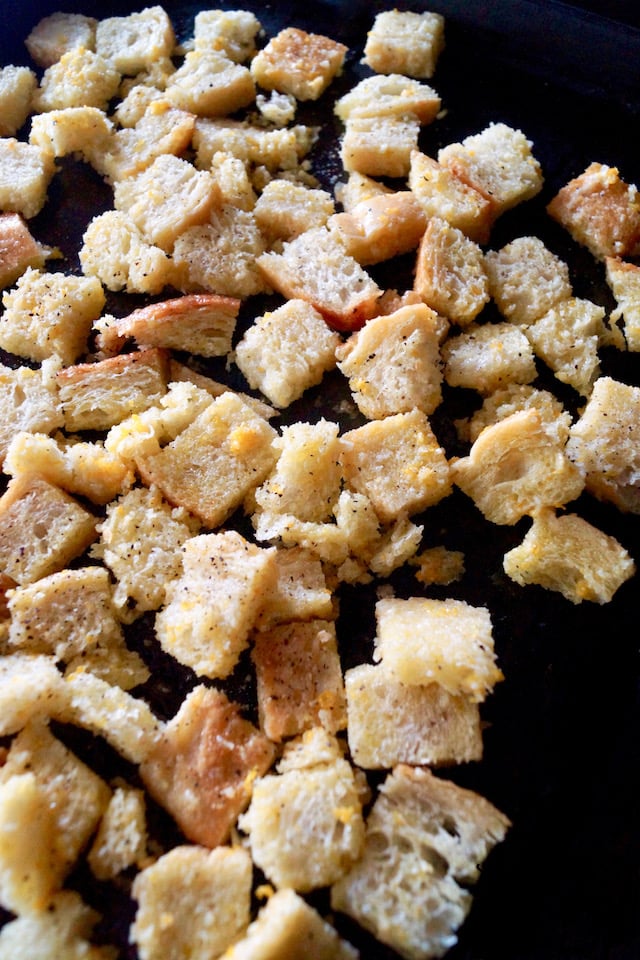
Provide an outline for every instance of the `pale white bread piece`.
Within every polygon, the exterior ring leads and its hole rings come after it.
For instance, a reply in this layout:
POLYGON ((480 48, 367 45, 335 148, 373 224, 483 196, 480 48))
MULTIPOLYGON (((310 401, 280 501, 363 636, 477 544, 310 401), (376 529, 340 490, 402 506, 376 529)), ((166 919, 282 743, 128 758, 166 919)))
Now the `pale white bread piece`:
POLYGON ((445 46, 445 19, 441 14, 429 11, 421 12, 401 11, 394 9, 376 14, 372 27, 367 34, 363 62, 376 72, 384 74, 399 73, 410 77, 431 78, 434 74, 439 57, 445 46))
POLYGON ((287 27, 270 39, 251 61, 251 73, 257 84, 265 90, 275 90, 293 95, 298 100, 317 100, 342 69, 347 50, 346 46, 323 35, 312 33, 293 27, 287 27))
POLYGON ((542 507, 559 507, 576 499, 585 487, 584 470, 569 459, 564 442, 548 432, 540 415, 535 408, 516 412, 482 431, 472 446, 468 456, 452 460, 451 466, 452 479, 475 503, 486 519, 498 524, 514 524, 524 516, 534 514, 542 507))
POLYGON ((14 137, 26 121, 31 110, 31 103, 33 94, 37 86, 37 76, 29 67, 10 65, 0 67, 0 137, 14 137))
POLYGON ((223 52, 212 50, 196 49, 187 53, 182 63, 174 73, 169 77, 166 88, 166 96, 173 105, 196 115, 206 117, 223 117, 249 106, 255 99, 255 84, 249 69, 229 58, 223 52))
POLYGON ((253 780, 267 772, 274 758, 274 747, 262 733, 241 715, 240 707, 227 699, 223 692, 200 685, 196 687, 185 698, 178 712, 168 723, 160 740, 140 767, 142 779, 154 799, 170 812, 189 841, 213 848, 225 842, 239 815, 249 804, 253 780))
POLYGON ((479 245, 469 238, 460 230, 438 217, 432 217, 428 222, 418 249, 414 280, 414 290, 429 307, 452 322, 464 327, 476 319, 490 298, 488 280, 484 262, 484 255, 479 245))
POLYGON ((180 578, 168 584, 166 590, 167 603, 155 618, 155 631, 162 648, 181 663, 191 667, 197 675, 214 679, 226 677, 231 673, 244 649, 248 646, 250 633, 263 601, 274 587, 277 575, 273 548, 261 548, 247 541, 236 531, 231 530, 220 533, 204 534, 188 539, 182 547, 183 567, 180 578))
POLYGON ((584 298, 573 297, 560 301, 525 330, 536 354, 549 366, 558 380, 571 386, 583 397, 588 397, 600 372, 600 363, 598 349, 609 338, 605 322, 605 309, 598 304, 584 298))
POLYGON ((196 166, 202 170, 210 170, 215 155, 221 152, 228 153, 246 163, 265 167, 272 172, 283 170, 295 171, 311 147, 315 136, 314 128, 302 125, 279 129, 265 128, 240 120, 199 118, 198 117, 192 144, 196 154, 196 166))
POLYGON ((52 255, 52 249, 37 241, 30 232, 28 227, 21 215, 17 213, 0 213, 0 290, 13 284, 28 267, 40 269, 44 266, 46 259, 52 255))
POLYGON ((352 256, 362 265, 375 264, 394 257, 409 253, 418 246, 427 225, 427 219, 422 207, 411 191, 397 191, 373 197, 354 206, 349 213, 338 213, 328 220, 329 229, 338 232, 348 255, 352 256))
POLYGON ((151 66, 156 59, 172 56, 175 45, 175 35, 171 21, 165 10, 157 4, 126 16, 105 17, 99 20, 96 26, 96 51, 121 74, 133 75, 151 66))
POLYGON ((12 368, 0 363, 0 463, 4 461, 11 439, 23 430, 33 432, 50 433, 64 425, 54 377, 49 376, 47 365, 35 371, 27 366, 12 368))
POLYGON ((26 219, 34 218, 44 208, 47 198, 47 191, 54 172, 53 159, 50 154, 35 146, 12 137, 0 138, 0 211, 19 213, 26 219))
POLYGON ((534 353, 526 333, 514 324, 504 321, 495 323, 471 323, 460 333, 450 337, 442 343, 441 352, 444 365, 444 379, 450 386, 472 389, 485 396, 510 384, 529 384, 537 377, 534 353))
POLYGON ((411 116, 382 115, 384 116, 354 116, 345 121, 345 129, 341 145, 340 155, 344 168, 348 173, 357 172, 373 177, 402 178, 408 176, 411 163, 411 153, 417 149, 421 126, 420 121, 411 116))
POLYGON ((310 552, 302 548, 295 547, 277 549, 275 556, 277 571, 277 580, 271 592, 262 605, 256 621, 256 629, 261 630, 269 630, 282 623, 320 619, 333 619, 335 612, 332 593, 320 560, 310 552))
POLYGON ((306 960, 310 955, 316 960, 357 960, 359 952, 340 937, 334 928, 312 907, 300 896, 290 889, 283 889, 273 893, 259 912, 256 918, 249 926, 244 936, 223 954, 222 960, 284 960, 306 960))
POLYGON ((113 128, 112 122, 103 110, 93 106, 73 106, 34 115, 31 120, 29 143, 51 153, 55 158, 75 154, 90 162, 94 156, 101 155, 109 149, 113 128))
POLYGON ((587 167, 584 172, 563 186, 548 204, 546 209, 549 215, 570 233, 572 238, 578 243, 585 246, 597 259, 603 260, 608 256, 617 257, 636 256, 640 250, 640 201, 636 185, 627 183, 620 177, 618 168, 595 162, 587 167))
POLYGON ((503 840, 510 823, 507 817, 481 796, 435 776, 427 769, 398 765, 383 783, 367 822, 367 834, 363 856, 347 875, 331 887, 331 901, 333 909, 346 913, 407 960, 426 960, 441 956, 458 941, 456 933, 471 907, 471 893, 461 885, 477 880, 480 865, 495 845, 503 840))
POLYGON ((482 406, 467 420, 454 421, 460 439, 473 444, 484 428, 492 425, 519 411, 534 408, 539 412, 543 425, 554 438, 563 444, 567 442, 572 422, 571 414, 564 407, 563 403, 547 390, 539 389, 531 385, 521 384, 511 384, 497 390, 484 398, 482 406))
POLYGON ((312 304, 330 324, 338 329, 355 329, 374 314, 376 301, 382 292, 375 282, 352 257, 347 256, 344 247, 336 237, 325 228, 315 228, 305 232, 284 246, 282 253, 266 253, 259 257, 257 263, 267 282, 287 299, 300 298, 312 304))
POLYGON ((66 493, 36 474, 20 475, 10 481, 0 501, 0 569, 20 584, 31 583, 42 577, 62 569, 73 559, 79 556, 96 538, 97 518, 66 493))
POLYGON ((489 282, 489 292, 501 313, 507 320, 522 326, 533 323, 559 302, 572 297, 572 288, 567 264, 546 247, 542 240, 534 236, 520 236, 498 250, 488 251, 485 255, 485 266, 489 282))
POLYGON ((219 186, 222 202, 245 211, 255 211, 257 197, 247 164, 243 160, 223 151, 214 154, 211 166, 211 170, 219 186))
POLYGON ((481 702, 491 693, 495 684, 504 678, 497 664, 493 641, 491 616, 488 608, 453 599, 439 600, 418 597, 405 599, 382 599, 377 601, 375 610, 377 630, 375 640, 374 658, 382 663, 385 671, 396 681, 403 684, 424 686, 435 683, 441 685, 452 697, 465 697, 474 702, 481 702))
POLYGON ((97 22, 95 18, 82 14, 57 11, 39 20, 26 38, 25 45, 33 61, 41 68, 46 68, 58 61, 66 51, 81 46, 92 51, 95 47, 95 31, 97 22))
POLYGON ((234 10, 208 9, 197 12, 194 19, 193 41, 195 49, 220 51, 233 61, 241 63, 251 59, 256 51, 256 38, 261 28, 260 22, 253 12, 241 9, 234 10))
POLYGON ((346 727, 346 705, 341 667, 338 652, 334 621, 313 619, 305 621, 282 623, 256 633, 253 639, 252 658, 256 669, 258 706, 261 728, 270 739, 277 742, 319 725, 333 734, 346 727))
POLYGON ((424 413, 417 409, 409 412, 392 415, 347 432, 342 437, 341 461, 347 483, 355 492, 363 493, 370 499, 379 518, 384 522, 392 522, 400 515, 418 513, 440 501, 451 492, 451 481, 448 461, 424 413))
POLYGON ((410 167, 408 177, 408 185, 416 199, 420 203, 427 218, 438 217, 460 230, 467 236, 478 243, 486 243, 489 237, 492 223, 492 213, 490 201, 477 190, 456 176, 450 169, 433 158, 416 149, 410 154, 410 167))
POLYGON ((346 671, 344 679, 347 699, 349 748, 354 762, 363 769, 389 769, 401 762, 417 766, 440 766, 477 761, 482 758, 482 739, 478 705, 467 697, 449 693, 437 683, 421 685, 400 683, 389 674, 384 665, 362 664, 346 671))
POLYGON ((610 602, 619 588, 636 573, 636 565, 626 549, 613 537, 606 534, 576 514, 557 515, 551 508, 537 511, 530 528, 521 544, 506 553, 503 560, 504 569, 508 576, 521 586, 536 584, 546 589, 561 593, 566 599, 575 604, 587 601, 603 604, 610 602))
POLYGON ((206 357, 223 356, 229 353, 241 302, 236 298, 204 293, 180 297, 158 302, 139 308, 116 322, 113 329, 117 336, 133 337, 140 346, 152 346, 188 352, 206 357))
POLYGON ((55 715, 64 701, 64 681, 52 658, 47 656, 6 652, 0 659, 0 736, 8 736, 16 733, 31 721, 55 715))
POLYGON ((273 90, 269 92, 268 96, 263 93, 258 93, 256 97, 256 105, 261 117, 269 123, 277 127, 284 127, 293 121, 295 117, 297 106, 297 101, 293 95, 273 90))
POLYGON ((337 182, 334 189, 336 199, 342 207, 345 213, 350 213, 362 201, 370 200, 376 197, 395 192, 392 188, 381 182, 358 172, 354 171, 348 174, 346 181, 337 182))
POLYGON ((640 458, 638 454, 640 439, 640 388, 626 384, 609 377, 600 377, 595 381, 592 393, 578 420, 572 425, 566 453, 585 475, 586 489, 600 499, 611 502, 621 511, 635 513, 640 512, 640 458))
POLYGON ((277 240, 289 241, 309 229, 324 226, 336 210, 331 194, 324 190, 311 188, 283 179, 274 179, 267 184, 256 201, 254 212, 256 223, 270 245, 274 245, 277 240))
MULTIPOLYGON (((115 689, 114 697, 118 697, 121 691, 126 692, 147 682, 150 676, 149 669, 139 654, 128 647, 124 641, 113 640, 110 644, 97 646, 72 658, 65 666, 65 678, 72 676, 78 671, 83 672, 115 689)), ((114 740, 117 739, 118 731, 114 728, 114 740)), ((104 689, 98 696, 103 696, 104 689)))
POLYGON ((235 348, 235 362, 253 389, 257 389, 278 408, 286 407, 311 387, 319 383, 326 372, 334 368, 336 364, 335 352, 340 342, 338 333, 330 329, 319 312, 308 302, 294 298, 281 306, 257 318, 245 332, 235 348))
POLYGON ((114 105, 109 117, 121 128, 133 128, 138 123, 153 104, 160 104, 163 111, 167 108, 167 101, 164 91, 168 79, 175 69, 172 61, 163 59, 155 64, 149 69, 134 77, 122 81, 119 93, 121 98, 114 105))
POLYGON ((94 876, 100 880, 112 880, 130 867, 142 867, 147 854, 147 841, 146 812, 144 795, 141 790, 128 787, 115 787, 108 806, 103 815, 92 843, 87 855, 87 861, 94 876))
POLYGON ((244 933, 249 923, 252 870, 250 856, 243 848, 223 846, 211 851, 201 846, 184 844, 173 848, 137 875, 132 888, 132 894, 137 903, 135 918, 130 928, 130 940, 136 945, 140 960, 180 960, 187 956, 195 960, 206 960, 219 956, 244 933))
POLYGON ((368 419, 378 419, 391 414, 408 412, 416 408, 430 415, 439 406, 441 399, 442 370, 440 360, 438 322, 432 310, 421 302, 414 306, 405 306, 388 315, 372 318, 358 331, 350 336, 336 351, 339 369, 348 378, 350 390, 359 409, 368 419))
POLYGON ((79 894, 70 890, 65 890, 53 895, 45 910, 25 913, 5 925, 0 932, 0 952, 5 951, 4 955, 15 960, 28 960, 36 957, 40 960, 59 960, 63 956, 69 960, 114 960, 113 947, 99 946, 91 942, 94 927, 100 918, 100 914, 83 903, 79 894))
POLYGON ((121 76, 119 71, 99 54, 79 45, 62 54, 60 59, 46 69, 33 96, 33 107, 38 112, 85 106, 95 107, 106 111, 111 100, 117 94, 121 76))
POLYGON ((640 266, 616 257, 607 257, 605 260, 606 278, 617 305, 610 318, 612 323, 623 320, 623 331, 627 349, 631 352, 640 352, 640 266))
POLYGON ((371 117, 392 116, 399 117, 412 116, 425 126, 435 119, 441 108, 442 102, 440 97, 433 88, 398 72, 392 72, 387 75, 371 76, 364 78, 356 84, 335 103, 334 112, 343 122, 355 117, 371 117))

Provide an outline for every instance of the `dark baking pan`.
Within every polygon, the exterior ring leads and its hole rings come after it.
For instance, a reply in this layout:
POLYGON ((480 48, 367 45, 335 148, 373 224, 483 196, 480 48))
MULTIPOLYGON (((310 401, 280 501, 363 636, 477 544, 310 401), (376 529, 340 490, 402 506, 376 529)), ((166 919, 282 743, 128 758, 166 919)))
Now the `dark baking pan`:
MULTIPOLYGON (((632 960, 640 957, 640 835, 636 786, 639 752, 638 576, 623 585, 609 605, 573 604, 538 587, 519 588, 502 573, 502 554, 521 540, 527 526, 490 527, 462 494, 455 494, 423 516, 426 545, 442 543, 466 553, 465 578, 447 588, 421 588, 410 573, 401 570, 390 579, 398 595, 451 596, 490 608, 499 660, 506 679, 483 706, 485 754, 482 762, 445 771, 446 776, 485 795, 513 820, 513 829, 484 865, 471 913, 449 960, 632 960)), ((523 233, 535 233, 569 263, 575 292, 612 308, 602 268, 549 220, 544 207, 559 187, 595 160, 617 166, 626 181, 640 183, 640 35, 636 3, 568 4, 522 0, 467 3, 463 0, 415 1, 409 8, 437 10, 446 16, 447 45, 432 82, 442 97, 447 113, 423 132, 422 147, 428 154, 497 120, 521 128, 531 140, 546 177, 543 191, 536 199, 502 217, 489 244, 494 248, 523 233)), ((285 25, 296 25, 341 39, 350 49, 344 76, 335 83, 341 90, 366 73, 359 61, 367 29, 383 3, 360 0, 289 2, 220 4, 256 10, 268 34, 285 25)), ((78 270, 76 252, 80 235, 92 213, 110 204, 109 191, 89 169, 65 162, 52 186, 50 202, 33 226, 39 239, 59 245, 67 258, 64 269, 78 270)), ((343 591, 338 627, 345 667, 371 659, 376 585, 343 591)), ((136 956, 126 940, 132 905, 122 890, 100 885, 82 870, 72 880, 87 899, 106 914, 101 933, 119 944, 123 958, 136 956)), ((0 0, 2 62, 27 63, 23 40, 33 24, 59 3, 0 0)), ((170 716, 195 679, 161 657, 152 644, 144 649, 155 673, 144 693, 161 716, 170 716)), ((640 561, 640 517, 625 515, 584 495, 571 508, 617 539, 640 561)), ((331 188, 339 175, 338 126, 323 101, 300 110, 300 119, 325 122, 314 156, 316 172, 324 185, 331 188)), ((478 402, 464 391, 449 391, 432 424, 449 455, 463 454, 452 421, 470 412, 478 402)), ((332 376, 291 408, 283 419, 333 417, 345 385, 332 376)), ((602 370, 630 384, 640 385, 640 356, 602 351, 602 370)), ((75 736, 75 748, 110 777, 121 771, 117 759, 99 743, 75 736)), ((390 960, 393 955, 340 916, 336 924, 366 957, 390 960)), ((116 0, 92 6, 75 0, 59 6, 103 17, 141 8, 116 0)), ((400 289, 411 284, 411 262, 403 260, 377 270, 383 284, 400 289)), ((179 34, 189 36, 196 3, 166 3, 179 34)), ((552 386, 575 415, 581 400, 541 371, 541 382, 552 386)), ((150 624, 142 622, 130 640, 140 647, 150 624)), ((153 813, 152 830, 170 830, 165 818, 153 813)), ((260 304, 248 304, 243 322, 259 312, 260 304)), ((249 686, 238 680, 236 696, 248 696, 249 686)), ((113 313, 127 308, 114 297, 113 313)))

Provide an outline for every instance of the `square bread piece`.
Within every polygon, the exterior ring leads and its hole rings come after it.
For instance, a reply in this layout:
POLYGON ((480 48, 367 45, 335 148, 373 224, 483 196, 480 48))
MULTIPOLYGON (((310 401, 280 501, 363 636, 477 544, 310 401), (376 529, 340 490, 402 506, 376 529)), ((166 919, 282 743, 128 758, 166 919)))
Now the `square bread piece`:
POLYGON ((255 41, 262 25, 252 12, 244 10, 231 10, 209 9, 198 12, 194 19, 194 49, 219 50, 235 62, 242 63, 254 55, 256 51, 255 41))
POLYGON ((93 107, 106 111, 111 100, 117 95, 121 78, 121 73, 98 53, 80 46, 65 52, 58 61, 45 70, 38 88, 34 93, 33 106, 37 112, 86 106, 93 107))
POLYGON ((340 155, 345 172, 357 172, 372 177, 402 178, 409 174, 411 153, 416 150, 421 126, 420 121, 411 116, 384 116, 353 116, 346 120, 340 155))
POLYGON ((0 137, 13 137, 25 123, 31 110, 31 100, 37 85, 37 76, 30 68, 23 66, 8 65, 0 67, 0 137))
POLYGON ((266 773, 275 755, 275 748, 262 733, 241 715, 240 707, 229 700, 223 692, 200 685, 194 688, 185 698, 178 712, 167 724, 162 736, 140 767, 142 779, 151 794, 173 817, 188 840, 213 848, 225 842, 240 813, 249 805, 253 780, 266 773))
POLYGON ((373 117, 392 116, 399 117, 412 116, 422 124, 428 124, 436 118, 441 106, 441 98, 431 87, 399 73, 393 73, 387 76, 369 76, 360 81, 336 102, 334 112, 343 122, 355 117, 373 117))
POLYGON ((46 259, 51 256, 52 250, 37 242, 19 213, 0 213, 0 290, 13 284, 18 278, 29 267, 40 269, 44 267, 46 259))
POLYGON ((66 698, 63 678, 51 657, 44 655, 10 653, 3 649, 0 659, 0 736, 5 737, 16 733, 23 728, 32 720, 46 719, 56 713, 66 698))
POLYGON ((533 381, 537 375, 534 353, 526 334, 516 326, 506 322, 470 324, 459 334, 452 336, 443 343, 441 353, 444 364, 444 379, 449 386, 475 390, 483 395, 488 395, 512 383, 527 384, 533 381))
POLYGON ((31 144, 10 137, 0 139, 0 211, 19 213, 26 219, 34 218, 44 207, 47 197, 47 190, 54 171, 53 159, 50 154, 31 144))
POLYGON ((477 317, 489 299, 489 288, 483 253, 480 247, 460 230, 439 217, 432 217, 428 223, 418 250, 413 289, 434 311, 460 326, 466 326, 477 317))
POLYGON ((91 942, 93 929, 100 918, 99 913, 85 905, 75 891, 65 890, 54 895, 45 910, 25 913, 4 926, 0 932, 0 949, 14 960, 24 957, 40 956, 40 960, 59 960, 60 956, 77 957, 89 957, 93 960, 113 960, 113 952, 110 946, 100 947, 91 942))
POLYGON ((258 52, 251 62, 251 73, 257 84, 264 89, 288 93, 302 101, 318 99, 342 68, 347 51, 347 47, 323 35, 308 32, 290 26, 282 30, 268 42, 264 48, 258 52))
POLYGON ((167 99, 175 106, 196 115, 206 117, 223 117, 249 106, 255 99, 255 86, 253 78, 248 68, 228 58, 224 53, 214 50, 195 49, 187 52, 183 62, 168 80, 166 88, 167 99))
POLYGON ((271 246, 278 240, 289 241, 309 229, 324 226, 335 211, 335 205, 331 194, 324 190, 310 188, 302 184, 282 179, 273 179, 264 187, 255 204, 254 213, 257 225, 271 246))
POLYGON ((515 239, 498 250, 488 251, 485 256, 485 266, 489 281, 489 291, 505 319, 522 326, 533 323, 559 302, 572 297, 572 288, 567 264, 546 247, 540 239, 534 236, 523 236, 515 239))
POLYGON ((605 325, 605 309, 599 305, 583 298, 573 297, 560 301, 527 328, 526 332, 535 352, 551 369, 557 379, 572 386, 581 396, 588 397, 600 372, 598 348, 607 335, 605 325))
POLYGON ((161 6, 152 6, 126 16, 117 16, 100 19, 96 26, 96 51, 121 74, 134 75, 151 67, 155 61, 172 55, 175 44, 175 36, 170 18, 161 6))
POLYGON ((437 62, 445 43, 445 20, 443 16, 434 12, 419 13, 394 9, 376 14, 372 28, 368 33, 362 62, 378 73, 387 74, 396 73, 418 78, 431 78, 435 71, 437 62))
POLYGON ((11 368, 0 363, 0 464, 3 464, 11 439, 23 430, 33 433, 48 434, 63 426, 64 422, 57 393, 55 378, 46 375, 46 367, 35 370, 28 367, 11 368))
POLYGON ((82 14, 56 12, 38 21, 25 40, 25 45, 32 59, 39 67, 46 68, 59 60, 64 53, 73 48, 81 46, 91 50, 95 49, 95 34, 97 21, 93 18, 82 14))
POLYGON ((116 787, 100 823, 87 856, 87 860, 94 876, 101 880, 112 880, 130 867, 141 867, 146 857, 147 845, 146 813, 144 795, 141 790, 125 787, 116 787))
POLYGON ((424 232, 427 221, 422 207, 411 191, 401 190, 381 193, 351 207, 350 211, 334 215, 328 222, 329 229, 338 233, 348 254, 352 256, 362 265, 374 264, 409 252, 416 249, 424 232))
POLYGON ((420 204, 427 218, 438 217, 461 231, 468 237, 478 243, 486 243, 489 238, 493 215, 490 201, 481 193, 458 177, 445 165, 418 150, 413 150, 410 156, 410 168, 408 178, 409 187, 420 204))
POLYGON ((312 552, 298 547, 277 549, 275 556, 277 572, 277 581, 262 606, 256 621, 256 629, 261 630, 268 630, 281 623, 319 619, 329 620, 334 618, 333 594, 329 588, 321 562, 312 552))

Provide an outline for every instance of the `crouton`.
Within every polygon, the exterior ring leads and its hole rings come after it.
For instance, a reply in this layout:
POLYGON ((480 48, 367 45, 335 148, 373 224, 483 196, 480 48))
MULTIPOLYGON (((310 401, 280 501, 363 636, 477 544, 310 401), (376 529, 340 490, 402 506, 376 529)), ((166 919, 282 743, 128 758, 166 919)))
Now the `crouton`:
POLYGON ((520 328, 508 322, 496 323, 470 324, 460 333, 447 339, 442 345, 441 352, 444 365, 444 380, 451 386, 475 390, 485 396, 512 383, 521 384, 531 383, 537 376, 534 354, 527 336, 520 328))
POLYGON ((29 137, 29 143, 51 153, 56 158, 75 154, 90 163, 94 157, 100 156, 108 150, 113 128, 112 123, 103 110, 92 106, 73 106, 35 115, 32 119, 29 137))
POLYGON ((489 299, 488 280, 481 248, 460 230, 437 217, 432 217, 429 221, 419 246, 414 279, 414 290, 428 306, 459 326, 466 326, 477 317, 489 299))
POLYGON ((196 50, 212 50, 221 52, 235 62, 242 63, 252 58, 256 51, 256 37, 261 28, 260 22, 252 12, 247 10, 234 10, 208 9, 197 12, 194 19, 194 46, 196 50))
POLYGON ((384 74, 397 73, 420 78, 431 78, 435 71, 437 62, 445 44, 444 33, 445 21, 442 15, 432 12, 411 12, 394 9, 376 14, 372 29, 368 32, 363 61, 374 71, 384 74))
POLYGON ((147 837, 144 796, 141 790, 125 787, 117 787, 112 794, 109 804, 102 817, 97 832, 87 856, 87 860, 94 876, 100 880, 112 880, 129 867, 142 865, 146 855, 147 837))
POLYGON ((44 207, 47 197, 47 191, 54 172, 53 159, 49 153, 34 145, 20 141, 12 137, 0 139, 0 210, 21 214, 26 220, 35 217, 44 207))
POLYGON ((349 213, 340 213, 331 217, 328 222, 329 228, 338 232, 348 255, 352 256, 362 265, 373 264, 408 253, 417 247, 425 231, 427 219, 421 206, 410 191, 399 191, 379 195, 354 206, 349 213))
POLYGON ((183 63, 168 80, 166 88, 166 96, 173 105, 179 108, 204 117, 224 117, 246 107, 255 100, 255 86, 251 73, 248 68, 230 59, 222 53, 214 50, 196 49, 187 53, 183 63))
POLYGON ((0 736, 14 735, 31 721, 44 720, 56 715, 65 699, 64 680, 50 656, 15 653, 6 653, 0 659, 0 736))
POLYGON ((302 101, 318 99, 334 78, 341 71, 347 51, 347 47, 325 36, 308 32, 289 26, 270 39, 266 46, 258 52, 251 62, 251 73, 257 84, 264 89, 288 93, 302 101))
POLYGON ((485 266, 489 282, 489 291, 502 315, 508 320, 521 326, 533 323, 558 303, 572 297, 572 288, 567 264, 549 250, 540 239, 534 236, 517 237, 499 250, 489 251, 485 256, 485 266))
POLYGON ((538 411, 543 426, 551 436, 562 444, 567 442, 572 421, 571 415, 551 392, 522 384, 510 384, 485 397, 482 405, 469 419, 455 422, 459 437, 467 442, 474 443, 484 428, 498 422, 519 411, 534 408, 538 411))
POLYGON ((581 396, 588 397, 600 372, 598 349, 602 340, 606 337, 605 310, 600 305, 582 298, 572 297, 559 302, 527 328, 526 332, 535 352, 551 369, 557 379, 572 386, 581 396))
POLYGON ((49 433, 63 426, 64 422, 54 379, 48 377, 44 369, 34 370, 28 367, 19 367, 15 369, 0 364, 0 460, 0 464, 4 462, 11 439, 21 431, 49 433))
POLYGON ((420 204, 427 218, 438 217, 461 231, 472 240, 478 243, 486 243, 489 238, 493 217, 490 201, 479 191, 458 177, 446 166, 418 150, 413 150, 410 155, 410 166, 408 180, 409 187, 420 204))
POLYGON ((409 116, 413 117, 425 125, 433 121, 441 109, 441 98, 431 87, 392 70, 389 75, 367 77, 356 84, 335 103, 334 112, 343 122, 355 117, 371 117, 394 116, 399 118, 409 116))
POLYGON ((14 137, 26 121, 31 109, 32 96, 37 86, 37 79, 35 73, 27 67, 10 65, 0 67, 0 137, 14 137))
MULTIPOLYGON (((59 864, 53 861, 51 853, 54 842, 55 821, 49 806, 49 798, 32 772, 25 770, 22 774, 16 773, 8 779, 0 778, 0 903, 4 908, 17 914, 44 911, 52 896, 61 885, 62 879, 59 864)), ((4 946, 0 938, 0 949, 4 946)))
POLYGON ((340 154, 344 169, 348 172, 357 172, 373 177, 403 178, 407 176, 410 170, 411 155, 417 148, 420 126, 420 122, 412 116, 384 116, 353 116, 346 121, 340 154))
POLYGON ((33 98, 34 109, 38 112, 76 107, 94 107, 106 112, 110 100, 117 94, 121 75, 115 67, 98 53, 79 45, 65 52, 58 61, 46 68, 33 98))
POLYGON ((29 267, 40 269, 44 266, 46 260, 52 253, 51 249, 35 240, 19 213, 0 213, 0 289, 7 287, 14 283, 23 272, 29 267))
POLYGON ((255 623, 257 630, 268 630, 281 623, 318 619, 332 619, 335 613, 332 595, 321 563, 313 554, 306 550, 296 547, 287 549, 278 549, 275 555, 277 574, 277 581, 261 608, 255 623))
POLYGON ((615 324, 618 320, 623 319, 623 328, 627 349, 631 352, 640 352, 640 267, 616 257, 607 257, 605 260, 606 278, 617 305, 611 316, 611 322, 615 324))
POLYGON ((38 21, 25 40, 25 45, 34 62, 41 68, 46 68, 60 60, 63 54, 76 47, 83 47, 89 50, 95 50, 95 33, 97 21, 92 17, 76 13, 55 12, 38 21))
POLYGON ((91 956, 91 960, 113 960, 113 949, 108 946, 98 946, 91 941, 93 930, 101 915, 86 905, 75 891, 65 890, 54 895, 49 902, 46 910, 24 913, 3 927, 0 933, 0 950, 16 960, 40 954, 41 960, 59 960, 60 956, 74 957, 91 956))
POLYGON ((227 153, 247 163, 266 167, 269 171, 296 170, 300 162, 310 149, 314 138, 313 128, 300 125, 285 129, 262 128, 239 120, 218 120, 207 118, 197 118, 193 146, 196 152, 196 166, 202 170, 210 170, 215 154, 222 152, 227 153))
POLYGON ((165 10, 160 6, 152 6, 126 16, 107 17, 99 20, 96 27, 96 50, 99 55, 121 74, 133 75, 152 65, 155 60, 164 57, 170 57, 174 51, 175 37, 172 24, 165 10))
POLYGON ((335 211, 333 199, 326 190, 313 189, 285 180, 275 179, 266 185, 256 202, 254 212, 256 223, 270 245, 278 240, 289 241, 309 229, 324 226, 335 211))

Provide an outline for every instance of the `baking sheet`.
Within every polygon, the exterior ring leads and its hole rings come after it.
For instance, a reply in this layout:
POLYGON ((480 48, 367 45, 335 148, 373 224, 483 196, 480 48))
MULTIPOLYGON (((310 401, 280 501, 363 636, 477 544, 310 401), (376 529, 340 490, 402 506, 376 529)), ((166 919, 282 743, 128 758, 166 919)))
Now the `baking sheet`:
MULTIPOLYGON (((423 516, 426 546, 442 543, 465 552, 466 575, 459 584, 425 590, 404 570, 390 578, 398 595, 451 596, 490 608, 499 662, 506 678, 483 707, 485 753, 482 762, 445 771, 446 776, 487 796, 513 820, 513 830, 485 863, 470 916, 448 958, 458 960, 636 960, 640 955, 640 835, 634 789, 639 756, 638 578, 624 584, 610 605, 574 605, 537 587, 519 588, 502 573, 502 555, 522 539, 528 522, 507 528, 488 525, 466 497, 456 493, 423 516)), ((495 249, 521 233, 535 233, 569 264, 575 293, 612 307, 601 267, 544 214, 545 205, 559 187, 594 160, 618 166, 623 179, 640 184, 640 33, 630 25, 565 4, 527 1, 396 3, 401 8, 438 10, 447 17, 447 46, 432 82, 442 97, 447 115, 422 132, 421 147, 428 154, 497 120, 521 128, 532 141, 546 178, 542 195, 498 220, 489 245, 495 249)), ((327 124, 314 154, 315 170, 324 185, 331 188, 341 168, 337 156, 339 128, 324 104, 367 72, 359 63, 366 32, 381 4, 355 0, 305 2, 219 4, 255 10, 269 35, 286 24, 326 33, 350 45, 347 67, 327 100, 301 107, 298 120, 327 124)), ((51 187, 49 204, 31 226, 39 240, 59 245, 67 259, 55 267, 76 271, 79 240, 90 215, 111 205, 111 194, 90 169, 65 160, 51 187)), ((129 3, 106 2, 97 11, 79 3, 0 2, 2 62, 29 62, 21 43, 34 22, 58 7, 105 16, 142 8, 129 3)), ((150 619, 137 625, 129 640, 152 664, 155 676, 144 693, 161 716, 170 716, 195 679, 154 648, 150 619)), ((369 588, 344 589, 338 629, 345 668, 370 658, 376 583, 369 588)), ((99 883, 83 867, 71 878, 87 901, 106 913, 100 932, 121 945, 122 957, 136 957, 125 936, 133 911, 125 889, 99 883)), ((625 516, 585 495, 570 508, 618 539, 640 563, 640 517, 625 516)), ((282 421, 334 417, 345 388, 341 377, 329 377, 288 410, 282 421)), ((477 398, 464 391, 449 391, 431 423, 450 456, 467 452, 458 442, 452 421, 477 407, 477 398)), ((60 731, 83 757, 107 775, 136 776, 101 742, 72 731, 60 731)), ((603 372, 640 386, 640 357, 604 350, 601 355, 603 372)), ((388 960, 394 956, 345 918, 336 917, 336 926, 369 958, 388 960)), ((411 257, 373 270, 384 286, 410 286, 411 257)), ((165 3, 179 33, 189 36, 197 3, 165 3)), ((249 700, 253 686, 244 661, 229 685, 232 695, 249 700)), ((168 817, 152 807, 152 829, 165 840, 177 835, 168 817)), ((580 398, 543 373, 542 377, 575 414, 580 398)), ((246 304, 240 329, 261 311, 258 303, 246 304)), ((111 298, 112 312, 128 312, 118 298, 111 298)), ((201 369, 224 375, 214 363, 201 369)), ((246 389, 236 371, 232 384, 246 389)), ((326 908, 322 893, 314 901, 326 908)))

